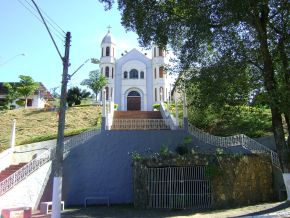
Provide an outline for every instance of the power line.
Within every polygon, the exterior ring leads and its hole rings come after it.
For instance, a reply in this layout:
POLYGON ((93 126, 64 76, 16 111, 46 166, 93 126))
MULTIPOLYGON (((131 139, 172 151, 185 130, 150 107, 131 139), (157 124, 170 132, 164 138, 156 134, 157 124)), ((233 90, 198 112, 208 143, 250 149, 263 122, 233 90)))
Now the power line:
MULTIPOLYGON (((61 34, 65 34, 63 35, 64 37, 66 33, 54 20, 49 16, 48 15, 42 8, 38 7, 39 9, 42 13, 43 14, 48 18, 48 20, 46 19, 45 18, 46 22, 47 22, 58 32, 61 34), (55 25, 54 27, 52 24, 52 23, 55 25), (58 28, 59 30, 56 29, 58 28)), ((31 4, 28 0, 25 0, 27 4, 29 4, 31 7, 32 8, 36 11, 36 10, 31 4)))
MULTIPOLYGON (((34 1, 35 0, 31 0, 36 8, 43 22, 43 23, 45 26, 54 45, 59 55, 61 60, 62 60, 62 61, 64 65, 64 59, 61 54, 58 48, 52 35, 42 15, 38 7, 34 1)), ((70 42, 70 32, 68 32, 66 37, 66 41, 69 41, 70 42), (69 40, 68 39, 69 37, 69 40)), ((67 42, 66 43, 67 45, 67 42)))
MULTIPOLYGON (((32 14, 39 22, 43 23, 43 21, 29 8, 22 2, 19 0, 17 0, 20 4, 32 14)), ((53 31, 53 34, 59 39, 63 42, 64 42, 63 37, 64 39, 64 35, 62 35, 62 33, 58 31, 57 32, 53 31)), ((55 27, 49 23, 54 30, 55 28, 55 27)), ((32 7, 31 4, 30 7, 32 7)), ((33 10, 35 10, 34 7, 33 10)))

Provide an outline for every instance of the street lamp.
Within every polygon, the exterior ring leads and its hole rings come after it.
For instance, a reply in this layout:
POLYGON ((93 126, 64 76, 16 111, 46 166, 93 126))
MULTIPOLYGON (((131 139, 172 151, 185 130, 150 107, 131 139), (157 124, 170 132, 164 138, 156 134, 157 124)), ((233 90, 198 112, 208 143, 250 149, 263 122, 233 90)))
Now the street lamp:
POLYGON ((4 62, 1 64, 0 65, 1 66, 5 65, 6 64, 11 61, 20 56, 25 56, 25 54, 23 53, 19 54, 18 54, 8 59, 4 62))

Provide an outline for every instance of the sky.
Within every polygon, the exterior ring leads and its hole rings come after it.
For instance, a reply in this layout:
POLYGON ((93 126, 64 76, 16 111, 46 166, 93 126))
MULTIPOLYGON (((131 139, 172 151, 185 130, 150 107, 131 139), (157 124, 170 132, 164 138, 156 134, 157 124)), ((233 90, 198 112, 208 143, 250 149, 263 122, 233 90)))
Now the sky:
MULTIPOLYGON (((34 81, 41 82, 50 90, 56 87, 60 87, 63 66, 60 57, 55 48, 44 25, 35 16, 39 17, 36 11, 31 7, 32 3, 31 0, 1 0, 0 7, 0 26, 1 30, 0 39, 0 82, 15 82, 19 81, 19 75, 27 75, 32 77, 34 81)), ((134 48, 142 51, 142 48, 138 47, 137 35, 132 32, 126 32, 124 28, 121 24, 121 17, 116 4, 113 9, 109 11, 105 11, 103 5, 97 0, 34 0, 44 15, 48 20, 51 19, 56 23, 54 25, 57 31, 50 27, 55 40, 61 54, 64 55, 64 49, 65 33, 69 31, 72 36, 70 51, 70 61, 69 74, 72 74, 83 62, 89 58, 100 58, 101 54, 100 44, 102 39, 107 34, 109 24, 112 27, 111 32, 117 44, 117 49, 116 56, 118 59, 125 50, 129 51, 134 48), (64 33, 55 25, 57 24, 64 32, 64 33)), ((98 69, 98 65, 92 64, 88 62, 72 77, 68 84, 68 88, 74 86, 79 86, 80 82, 88 77, 90 71, 98 69)), ((56 91, 60 93, 60 88, 56 91)))

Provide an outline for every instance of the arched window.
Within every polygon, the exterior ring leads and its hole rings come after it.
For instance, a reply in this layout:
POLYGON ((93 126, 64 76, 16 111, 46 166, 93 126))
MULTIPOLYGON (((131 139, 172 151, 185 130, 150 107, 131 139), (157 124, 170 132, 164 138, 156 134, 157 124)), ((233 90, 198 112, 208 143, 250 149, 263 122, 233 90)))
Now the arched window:
POLYGON ((163 78, 163 76, 164 72, 163 67, 159 67, 159 78, 163 78))
POLYGON ((124 79, 127 79, 128 77, 128 72, 126 70, 124 73, 124 79))
POLYGON ((101 69, 101 73, 103 74, 103 66, 101 69))
POLYGON ((163 101, 164 97, 163 87, 160 87, 160 101, 163 101))
POLYGON ((109 68, 108 65, 105 69, 105 77, 109 78, 109 68))
POLYGON ((142 70, 140 73, 140 78, 143 79, 144 79, 144 72, 142 70))
POLYGON ((157 102, 157 88, 155 88, 155 102, 157 102))
POLYGON ((110 56, 110 47, 106 47, 106 56, 110 56))
POLYGON ((101 50, 102 58, 104 56, 103 53, 103 46, 101 50))
POLYGON ((162 48, 159 48, 159 56, 164 56, 162 48))
POLYGON ((154 77, 156 80, 157 76, 157 71, 155 67, 154 69, 154 77))
POLYGON ((154 57, 156 57, 156 47, 154 47, 154 57))
POLYGON ((112 66, 112 78, 114 78, 114 68, 112 66))
POLYGON ((109 100, 109 87, 105 87, 106 95, 106 100, 109 100))
POLYGON ((140 93, 136 91, 131 91, 128 95, 128 97, 140 97, 140 93))
POLYGON ((130 80, 131 79, 138 79, 138 71, 136 69, 132 69, 129 73, 130 80))

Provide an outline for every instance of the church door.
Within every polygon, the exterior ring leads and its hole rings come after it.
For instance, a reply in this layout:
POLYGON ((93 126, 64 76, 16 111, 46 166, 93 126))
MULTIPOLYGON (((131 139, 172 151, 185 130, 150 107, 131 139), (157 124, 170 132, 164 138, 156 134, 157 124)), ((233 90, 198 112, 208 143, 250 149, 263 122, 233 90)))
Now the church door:
POLYGON ((136 91, 132 91, 128 94, 127 99, 127 110, 141 110, 141 98, 140 94, 136 91))

